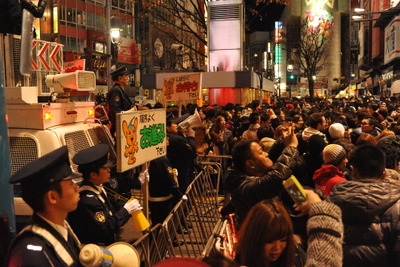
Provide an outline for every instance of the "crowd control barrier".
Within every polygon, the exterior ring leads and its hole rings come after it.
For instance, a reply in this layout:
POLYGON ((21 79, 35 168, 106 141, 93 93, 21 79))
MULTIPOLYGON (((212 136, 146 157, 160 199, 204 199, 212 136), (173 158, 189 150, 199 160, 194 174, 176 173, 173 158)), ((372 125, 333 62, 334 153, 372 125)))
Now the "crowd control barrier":
POLYGON ((133 244, 140 254, 142 267, 152 266, 158 262, 171 257, 187 257, 200 259, 207 255, 215 245, 215 237, 220 231, 223 225, 224 221, 220 219, 219 209, 221 202, 218 197, 218 189, 221 167, 218 163, 214 162, 207 163, 203 162, 203 170, 199 173, 188 187, 185 193, 186 197, 178 202, 163 223, 153 227, 133 244), (218 175, 217 183, 212 179, 214 174, 218 175))

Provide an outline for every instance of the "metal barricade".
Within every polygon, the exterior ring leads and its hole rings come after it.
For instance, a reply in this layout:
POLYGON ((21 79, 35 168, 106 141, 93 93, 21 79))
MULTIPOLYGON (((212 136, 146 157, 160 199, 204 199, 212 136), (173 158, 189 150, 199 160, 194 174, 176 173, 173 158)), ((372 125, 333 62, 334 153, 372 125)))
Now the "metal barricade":
MULTIPOLYGON (((215 234, 219 233, 223 223, 220 219, 220 215, 218 211, 220 204, 218 197, 218 193, 211 177, 213 173, 206 168, 199 173, 188 187, 186 192, 187 200, 180 200, 162 224, 161 226, 155 226, 147 233, 133 244, 137 249, 141 251, 142 266, 146 267, 151 266, 164 259, 171 257, 181 257, 202 258, 207 255, 214 245, 214 238, 215 234)), ((221 168, 215 162, 211 162, 211 166, 216 167, 219 176, 221 168)), ((205 168, 208 165, 204 163, 205 168)))
POLYGON ((157 224, 157 225, 153 227, 146 233, 136 241, 132 244, 137 250, 140 256, 141 266, 146 267, 152 266, 161 261, 167 258, 174 256, 174 251, 171 249, 173 245, 169 243, 164 234, 162 230, 163 230, 161 224, 157 224))
POLYGON ((203 166, 203 168, 207 170, 205 171, 210 171, 211 173, 216 172, 218 173, 218 177, 216 179, 216 189, 218 193, 222 194, 221 186, 221 182, 224 178, 226 174, 227 170, 227 169, 230 165, 232 157, 231 155, 203 155, 198 157, 199 161, 203 166))

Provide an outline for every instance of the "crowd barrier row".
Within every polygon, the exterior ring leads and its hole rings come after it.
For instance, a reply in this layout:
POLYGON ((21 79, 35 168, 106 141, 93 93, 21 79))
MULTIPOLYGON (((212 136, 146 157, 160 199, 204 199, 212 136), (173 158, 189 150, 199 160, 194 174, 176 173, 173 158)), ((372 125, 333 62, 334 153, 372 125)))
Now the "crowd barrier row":
POLYGON ((185 257, 201 259, 206 256, 213 249, 222 229, 226 223, 222 220, 218 210, 222 204, 218 195, 222 170, 221 164, 217 162, 201 162, 203 169, 195 178, 189 186, 186 192, 187 200, 180 200, 175 206, 163 223, 154 226, 136 241, 133 245, 138 251, 140 255, 142 267, 152 266, 165 259, 173 257, 185 257))

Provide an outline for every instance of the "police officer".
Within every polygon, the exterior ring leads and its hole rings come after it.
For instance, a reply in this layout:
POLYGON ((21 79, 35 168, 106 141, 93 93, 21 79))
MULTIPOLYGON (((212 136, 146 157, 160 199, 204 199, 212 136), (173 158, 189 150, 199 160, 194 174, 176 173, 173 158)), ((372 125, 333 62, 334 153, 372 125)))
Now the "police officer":
POLYGON ((108 159, 109 146, 105 144, 99 144, 94 146, 80 151, 73 158, 73 162, 78 165, 78 171, 82 173, 83 181, 80 190, 80 200, 77 209, 69 214, 68 220, 74 230, 82 243, 92 243, 103 246, 112 244, 118 240, 120 229, 130 218, 130 214, 142 208, 138 201, 134 200, 126 203, 121 200, 108 197, 103 184, 109 181, 110 175, 110 167, 113 167, 113 163, 108 159))
POLYGON ((129 78, 127 68, 124 66, 118 68, 114 71, 110 73, 112 77, 114 84, 109 91, 107 95, 107 101, 109 108, 109 112, 108 114, 112 125, 110 131, 113 137, 115 135, 116 129, 116 113, 120 113, 121 111, 125 111, 131 109, 133 105, 129 97, 123 89, 129 84, 129 78))
POLYGON ((80 242, 69 225, 66 220, 68 213, 76 209, 79 199, 78 187, 72 179, 79 177, 71 171, 67 147, 64 146, 44 156, 29 163, 10 178, 10 183, 20 183, 22 188, 22 198, 33 210, 32 222, 21 231, 11 244, 8 256, 8 266, 80 266, 79 259, 79 250, 80 242))
MULTIPOLYGON (((149 200, 149 207, 151 214, 152 225, 155 225, 164 221, 168 215, 172 210, 177 202, 181 199, 183 195, 178 186, 177 181, 177 170, 173 168, 167 156, 165 156, 155 159, 150 162, 149 171, 150 178, 149 185, 149 191, 150 195, 149 200)), ((168 137, 167 139, 167 147, 169 144, 168 137)))
POLYGON ((173 120, 172 116, 168 115, 167 118, 167 136, 169 139, 169 144, 167 148, 167 156, 171 163, 173 167, 178 170, 178 178, 179 188, 182 193, 185 193, 187 188, 194 178, 195 164, 195 159, 197 155, 196 150, 195 140, 190 131, 188 131, 186 137, 178 131, 178 124, 183 121, 185 117, 183 116, 173 120))

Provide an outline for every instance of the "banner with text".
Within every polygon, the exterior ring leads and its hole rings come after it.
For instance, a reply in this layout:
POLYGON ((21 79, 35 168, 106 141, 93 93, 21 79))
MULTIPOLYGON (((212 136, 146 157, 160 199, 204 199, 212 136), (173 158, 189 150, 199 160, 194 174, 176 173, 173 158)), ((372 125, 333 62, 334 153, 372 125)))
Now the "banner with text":
POLYGON ((67 62, 64 62, 63 67, 65 73, 68 73, 75 72, 78 70, 85 70, 85 59, 80 59, 76 60, 67 62))
POLYGON ((123 172, 143 164, 152 160, 166 155, 166 113, 165 109, 150 109, 152 110, 136 111, 129 111, 117 114, 116 120, 117 126, 117 172, 123 172))
POLYGON ((196 73, 194 74, 181 75, 177 76, 164 78, 164 82, 163 91, 164 101, 172 101, 189 100, 193 100, 200 99, 201 93, 201 73, 196 73))

